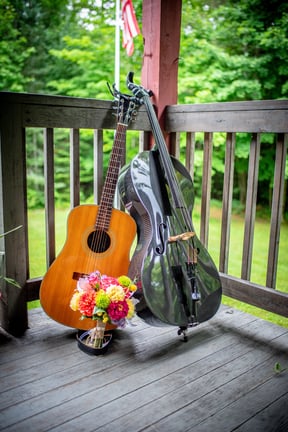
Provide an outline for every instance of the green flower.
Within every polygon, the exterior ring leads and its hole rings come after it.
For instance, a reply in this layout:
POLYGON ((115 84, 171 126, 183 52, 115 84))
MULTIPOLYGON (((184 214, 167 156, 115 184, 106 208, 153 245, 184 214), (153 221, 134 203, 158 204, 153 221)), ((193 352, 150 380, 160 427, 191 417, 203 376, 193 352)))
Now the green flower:
POLYGON ((106 310, 110 303, 110 299, 108 295, 105 291, 101 289, 101 290, 98 291, 96 295, 96 304, 97 308, 101 309, 106 310))
POLYGON ((123 276, 118 277, 118 279, 117 279, 120 285, 124 287, 128 287, 130 286, 132 282, 130 278, 127 276, 123 275, 123 276))

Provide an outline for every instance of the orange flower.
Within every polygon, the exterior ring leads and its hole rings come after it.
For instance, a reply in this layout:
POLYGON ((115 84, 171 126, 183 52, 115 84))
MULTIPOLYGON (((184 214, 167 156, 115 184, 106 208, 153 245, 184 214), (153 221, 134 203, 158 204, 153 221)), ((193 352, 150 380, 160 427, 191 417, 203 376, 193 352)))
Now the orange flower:
POLYGON ((95 306, 95 292, 91 291, 86 291, 88 292, 84 292, 80 295, 79 302, 79 310, 81 314, 87 317, 91 317, 93 315, 93 311, 95 306))

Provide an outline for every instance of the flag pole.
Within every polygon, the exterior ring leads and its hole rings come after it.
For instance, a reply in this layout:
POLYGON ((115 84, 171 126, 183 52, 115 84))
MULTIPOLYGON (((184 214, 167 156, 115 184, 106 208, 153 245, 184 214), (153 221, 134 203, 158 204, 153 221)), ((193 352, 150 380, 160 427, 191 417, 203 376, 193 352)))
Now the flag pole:
POLYGON ((117 89, 119 90, 120 84, 120 26, 121 22, 120 15, 120 0, 116 0, 115 25, 115 57, 114 68, 115 84, 117 89))
MULTIPOLYGON (((120 7, 120 0, 116 0, 115 5, 115 47, 114 70, 114 82, 117 90, 120 91, 120 28, 121 24, 120 7)), ((120 196, 118 190, 119 189, 116 189, 113 202, 113 206, 116 208, 120 209, 120 196)), ((114 134, 114 138, 115 138, 116 130, 115 130, 114 134)))

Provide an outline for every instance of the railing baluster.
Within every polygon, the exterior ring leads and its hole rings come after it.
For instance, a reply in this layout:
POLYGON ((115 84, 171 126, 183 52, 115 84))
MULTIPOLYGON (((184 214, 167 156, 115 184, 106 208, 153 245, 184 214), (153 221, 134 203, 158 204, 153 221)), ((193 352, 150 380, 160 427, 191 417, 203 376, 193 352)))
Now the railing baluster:
POLYGON ((54 130, 51 128, 45 128, 44 131, 44 167, 45 189, 45 213, 46 235, 46 258, 47 268, 50 266, 55 258, 55 213, 54 190, 54 130))
POLYGON ((250 148, 249 165, 248 170, 247 193, 246 199, 245 222, 243 246, 241 278, 246 280, 250 280, 251 274, 251 268, 253 248, 254 232, 256 212, 257 191, 260 151, 260 133, 253 133, 251 139, 250 148))
POLYGON ((99 205, 104 182, 103 175, 103 130, 98 129, 94 131, 94 141, 93 145, 94 151, 94 184, 93 188, 94 192, 94 202, 99 205))
POLYGON ((193 132, 187 132, 186 135, 186 167, 189 172, 191 176, 192 180, 194 180, 194 169, 195 149, 195 133, 193 132))
POLYGON ((200 240, 207 249, 208 244, 209 228, 210 207, 211 191, 211 178, 212 164, 213 142, 213 134, 209 132, 204 132, 204 144, 203 167, 202 186, 201 207, 201 217, 200 236, 200 240))
POLYGON ((225 170, 224 173, 223 196, 222 201, 222 214, 221 237, 220 247, 219 270, 224 273, 228 272, 229 251, 230 245, 231 216, 232 212, 233 185, 234 173, 235 146, 236 138, 236 133, 227 133, 226 138, 225 170))
POLYGON ((278 134, 277 138, 274 176, 274 180, 272 204, 269 249, 267 267, 266 286, 268 287, 275 288, 276 284, 276 279, 278 258, 279 246, 280 230, 282 218, 282 213, 284 190, 286 159, 287 148, 288 134, 278 134))
POLYGON ((175 158, 179 159, 180 157, 180 133, 176 133, 170 133, 170 152, 175 158))
POLYGON ((70 204, 71 208, 72 208, 80 204, 80 156, 79 152, 80 148, 80 140, 79 129, 70 129, 70 204))
POLYGON ((139 141, 139 152, 141 152, 149 150, 150 141, 150 137, 151 133, 146 131, 142 131, 140 132, 139 141))

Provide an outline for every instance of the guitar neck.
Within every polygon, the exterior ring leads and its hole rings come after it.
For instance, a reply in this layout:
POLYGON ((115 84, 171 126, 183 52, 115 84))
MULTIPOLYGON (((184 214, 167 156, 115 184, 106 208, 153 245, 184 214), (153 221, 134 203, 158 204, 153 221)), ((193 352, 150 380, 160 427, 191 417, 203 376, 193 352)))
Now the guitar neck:
POLYGON ((102 193, 98 212, 96 224, 96 228, 103 230, 108 230, 112 211, 116 187, 125 147, 126 141, 127 124, 118 123, 117 126, 112 150, 110 160, 104 185, 102 193))

